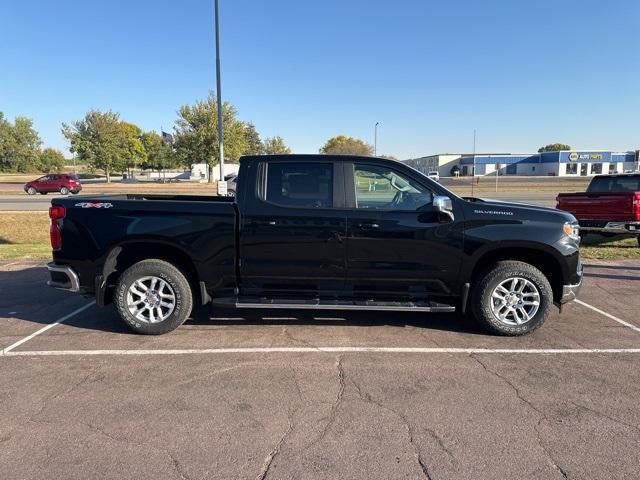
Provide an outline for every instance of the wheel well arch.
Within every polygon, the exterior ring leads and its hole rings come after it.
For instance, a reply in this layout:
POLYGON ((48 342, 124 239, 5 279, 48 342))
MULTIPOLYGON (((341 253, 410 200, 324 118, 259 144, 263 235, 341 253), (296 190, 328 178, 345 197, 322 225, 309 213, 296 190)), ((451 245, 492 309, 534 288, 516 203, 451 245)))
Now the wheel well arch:
POLYGON ((199 278, 198 272, 191 258, 180 248, 171 244, 146 240, 128 242, 117 245, 110 249, 103 267, 104 297, 104 305, 112 301, 116 283, 124 271, 135 263, 147 259, 157 259, 166 261, 174 265, 184 273, 191 286, 194 297, 201 300, 198 286, 199 278))
POLYGON ((560 262, 550 253, 540 249, 532 248, 513 247, 511 248, 502 248, 489 251, 482 255, 475 264, 471 274, 471 282, 473 283, 481 273, 491 266, 501 261, 509 260, 525 262, 539 269, 548 279, 553 291, 553 298, 555 302, 558 302, 562 296, 563 282, 563 272, 560 262))

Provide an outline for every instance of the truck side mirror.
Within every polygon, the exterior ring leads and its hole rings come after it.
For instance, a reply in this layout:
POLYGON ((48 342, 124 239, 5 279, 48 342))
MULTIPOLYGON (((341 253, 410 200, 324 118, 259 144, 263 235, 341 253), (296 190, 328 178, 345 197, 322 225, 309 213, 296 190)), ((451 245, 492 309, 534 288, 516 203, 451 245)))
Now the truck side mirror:
POLYGON ((438 212, 448 217, 452 221, 454 221, 454 218, 452 202, 450 198, 446 196, 433 196, 433 209, 438 212))

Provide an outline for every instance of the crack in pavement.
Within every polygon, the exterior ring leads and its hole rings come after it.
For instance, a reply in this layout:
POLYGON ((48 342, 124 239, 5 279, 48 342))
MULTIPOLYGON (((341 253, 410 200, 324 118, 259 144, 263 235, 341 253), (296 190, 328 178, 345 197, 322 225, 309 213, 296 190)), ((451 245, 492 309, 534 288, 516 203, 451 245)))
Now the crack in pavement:
POLYGON ((474 354, 468 355, 474 360, 487 372, 493 375, 509 386, 514 392, 518 399, 539 415, 539 419, 534 428, 536 435, 538 445, 542 450, 553 468, 565 479, 569 479, 568 475, 564 469, 559 466, 551 454, 550 450, 546 447, 542 441, 541 435, 539 428, 543 420, 550 421, 546 414, 532 403, 523 397, 520 391, 509 379, 489 368, 474 354))
POLYGON ((423 474, 427 480, 433 480, 433 476, 427 464, 423 458, 419 447, 415 440, 413 427, 405 415, 387 406, 376 400, 369 394, 363 391, 361 387, 352 378, 350 381, 355 388, 360 398, 367 403, 370 403, 378 407, 391 413, 399 418, 403 421, 406 431, 409 443, 414 451, 417 462, 423 474))
MULTIPOLYGON (((265 480, 268 476, 273 462, 280 452, 282 447, 286 442, 288 438, 294 430, 294 420, 296 413, 303 407, 300 405, 291 412, 289 411, 287 415, 288 427, 277 443, 264 460, 261 470, 256 477, 256 480, 265 480)), ((295 374, 295 371, 291 363, 289 363, 289 369, 291 373, 291 379, 297 393, 299 399, 303 404, 305 401, 303 395, 295 374)))
POLYGON ((58 398, 62 396, 67 395, 88 381, 90 377, 98 372, 102 365, 98 363, 95 367, 91 368, 89 372, 81 379, 65 389, 51 395, 43 399, 39 409, 28 417, 27 422, 42 423, 48 423, 37 419, 38 415, 39 417, 49 404, 49 403, 58 398))
POLYGON ((256 480, 265 480, 269 474, 272 465, 274 460, 279 453, 282 447, 285 443, 288 437, 294 429, 293 416, 295 414, 295 410, 293 413, 288 413, 287 417, 288 423, 288 427, 278 442, 274 447, 269 453, 265 459, 262 466, 261 470, 256 477, 256 480))
POLYGON ((136 442, 126 438, 113 435, 101 427, 87 422, 79 421, 78 423, 86 427, 92 431, 101 435, 114 442, 123 443, 137 447, 148 447, 155 451, 168 457, 175 473, 181 480, 191 480, 191 477, 185 474, 182 465, 174 455, 168 450, 163 449, 149 442, 136 442))
MULTIPOLYGON (((82 425, 94 432, 99 434, 115 442, 125 443, 131 445, 139 447, 146 446, 156 451, 169 457, 176 474, 181 480, 190 480, 190 477, 184 474, 180 463, 169 450, 164 450, 148 442, 140 443, 112 435, 102 428, 87 422, 76 420, 76 424, 82 425)), ((26 422, 50 424, 45 420, 41 420, 36 418, 42 414, 50 402, 60 397, 68 395, 75 390, 84 384, 90 381, 91 377, 97 374, 102 367, 102 363, 98 363, 89 373, 69 387, 44 399, 39 409, 28 418, 26 422)), ((100 377, 94 381, 102 380, 100 377)))
POLYGON ((282 328, 282 330, 281 335, 284 336, 290 340, 295 343, 299 343, 310 348, 312 348, 317 349, 318 347, 308 341, 304 340, 298 338, 293 336, 289 331, 288 327, 285 324, 282 328))
POLYGON ((307 446, 305 450, 318 443, 323 440, 331 427, 337 418, 337 413, 343 399, 345 390, 345 380, 343 364, 343 356, 339 355, 336 360, 337 378, 339 386, 338 392, 329 412, 329 418, 318 437, 307 446))
POLYGON ((566 400, 571 404, 581 409, 585 410, 594 414, 598 416, 609 420, 614 423, 621 425, 634 430, 640 433, 640 427, 636 425, 628 423, 610 416, 604 413, 592 408, 575 402, 570 400, 566 400))
POLYGON ((436 442, 442 451, 443 451, 450 457, 453 462, 457 462, 457 460, 453 453, 452 453, 450 449, 447 448, 442 439, 434 430, 429 428, 425 428, 425 430, 436 442))

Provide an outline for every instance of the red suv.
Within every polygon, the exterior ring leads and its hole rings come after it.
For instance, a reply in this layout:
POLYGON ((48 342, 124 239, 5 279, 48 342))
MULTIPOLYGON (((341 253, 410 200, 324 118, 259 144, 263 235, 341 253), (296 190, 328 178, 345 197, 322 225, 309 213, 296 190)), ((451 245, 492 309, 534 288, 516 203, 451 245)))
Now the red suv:
POLYGON ((44 195, 50 192, 58 192, 61 194, 66 195, 70 193, 75 194, 79 193, 82 189, 81 184, 76 175, 62 174, 48 174, 24 185, 24 191, 30 195, 33 195, 39 193, 44 195))

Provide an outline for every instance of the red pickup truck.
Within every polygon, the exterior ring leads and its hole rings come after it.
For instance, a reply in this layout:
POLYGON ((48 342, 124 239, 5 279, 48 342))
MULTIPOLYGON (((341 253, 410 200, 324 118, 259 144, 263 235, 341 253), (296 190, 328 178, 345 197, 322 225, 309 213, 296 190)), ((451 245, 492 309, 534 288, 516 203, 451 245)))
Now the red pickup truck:
POLYGON ((599 175, 594 177, 590 183, 585 193, 560 193, 557 197, 557 208, 571 213, 578 219, 581 232, 592 232, 618 234, 629 234, 638 236, 638 241, 640 246, 640 174, 622 174, 618 175, 599 175))

